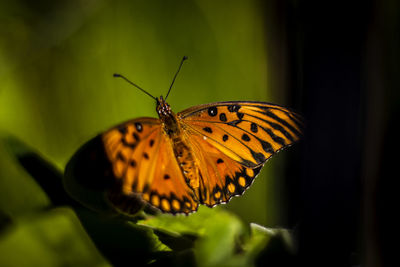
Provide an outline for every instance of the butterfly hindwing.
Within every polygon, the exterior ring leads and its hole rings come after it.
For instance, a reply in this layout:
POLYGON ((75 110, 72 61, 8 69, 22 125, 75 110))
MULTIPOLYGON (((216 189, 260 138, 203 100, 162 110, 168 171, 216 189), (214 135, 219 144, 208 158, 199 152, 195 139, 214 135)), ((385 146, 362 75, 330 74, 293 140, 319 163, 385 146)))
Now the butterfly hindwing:
POLYGON ((175 213, 183 213, 187 214, 196 211, 198 207, 198 201, 194 194, 193 190, 188 186, 181 170, 174 156, 172 145, 169 139, 164 137, 161 140, 159 151, 157 152, 158 156, 153 175, 153 179, 147 190, 143 193, 143 198, 151 204, 164 212, 175 213))
POLYGON ((167 137, 162 133, 160 120, 151 118, 140 118, 122 124, 104 133, 102 137, 108 159, 112 162, 113 174, 117 182, 121 188, 121 192, 116 192, 124 197, 118 197, 112 196, 111 202, 119 208, 126 205, 126 203, 117 203, 113 200, 122 200, 125 202, 129 200, 129 196, 136 199, 138 193, 141 197, 141 199, 164 212, 177 213, 188 213, 197 210, 198 205, 194 198, 193 190, 187 186, 174 156, 171 143, 167 137))
POLYGON ((220 151, 205 140, 199 135, 191 135, 190 142, 198 165, 201 178, 200 187, 198 192, 201 203, 211 207, 221 203, 226 203, 234 196, 241 195, 252 183, 259 172, 262 166, 251 168, 243 166, 220 151))

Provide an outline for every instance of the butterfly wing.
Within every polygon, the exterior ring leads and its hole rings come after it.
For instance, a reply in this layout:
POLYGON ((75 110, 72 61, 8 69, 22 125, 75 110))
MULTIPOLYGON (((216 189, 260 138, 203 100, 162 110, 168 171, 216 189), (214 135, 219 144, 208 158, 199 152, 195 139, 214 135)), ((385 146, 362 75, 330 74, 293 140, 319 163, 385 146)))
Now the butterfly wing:
POLYGON ((233 196, 242 194, 247 187, 251 184, 265 162, 275 153, 299 140, 302 134, 303 122, 300 116, 286 108, 278 105, 260 102, 219 102, 190 108, 177 114, 181 121, 193 149, 201 174, 202 181, 199 196, 202 203, 211 206, 228 201, 233 196))
POLYGON ((108 158, 112 164, 114 176, 120 186, 120 194, 124 197, 110 197, 110 201, 119 209, 126 211, 125 207, 130 206, 123 202, 129 201, 130 197, 135 199, 139 193, 143 200, 164 212, 175 213, 189 213, 197 210, 198 204, 195 198, 193 191, 185 182, 184 178, 174 155, 171 141, 163 134, 159 120, 152 118, 140 118, 125 123, 104 133, 102 137, 106 153, 108 158))
POLYGON ((253 168, 244 166, 223 153, 201 136, 197 134, 190 134, 189 142, 193 150, 194 157, 197 161, 197 166, 199 167, 200 185, 198 192, 197 190, 198 197, 202 204, 212 207, 218 204, 228 202, 233 196, 242 194, 248 186, 249 187, 261 169, 262 165, 253 168))

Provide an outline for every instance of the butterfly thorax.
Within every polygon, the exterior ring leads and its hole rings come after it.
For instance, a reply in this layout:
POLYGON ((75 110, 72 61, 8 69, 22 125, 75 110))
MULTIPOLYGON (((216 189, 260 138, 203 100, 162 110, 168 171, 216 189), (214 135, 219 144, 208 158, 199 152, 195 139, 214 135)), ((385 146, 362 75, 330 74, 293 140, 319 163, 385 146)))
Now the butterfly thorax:
POLYGON ((162 96, 157 99, 157 105, 156 109, 163 126, 163 130, 166 135, 168 135, 173 147, 175 157, 185 177, 186 183, 193 189, 199 188, 199 181, 197 169, 194 159, 191 147, 184 138, 180 124, 175 113, 171 109, 168 103, 162 98, 162 96))

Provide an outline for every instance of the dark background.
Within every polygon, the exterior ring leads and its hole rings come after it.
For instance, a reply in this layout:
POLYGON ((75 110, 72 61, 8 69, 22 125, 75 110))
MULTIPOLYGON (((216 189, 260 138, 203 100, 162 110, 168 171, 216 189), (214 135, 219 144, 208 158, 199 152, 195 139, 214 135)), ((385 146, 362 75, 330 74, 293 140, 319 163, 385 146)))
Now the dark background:
MULTIPOLYGON (((270 227, 292 228, 297 241, 298 253, 295 264, 308 266, 398 266, 397 248, 398 234, 398 178, 397 157, 399 131, 397 127, 400 103, 399 53, 400 41, 400 4, 397 0, 336 1, 278 0, 256 1, 113 1, 0 1, 0 134, 15 136, 32 146, 62 170, 75 150, 89 138, 115 124, 133 117, 155 115, 152 100, 111 77, 113 72, 121 72, 155 95, 164 94, 180 59, 184 54, 189 56, 169 98, 170 103, 175 111, 206 102, 234 100, 258 100, 283 104, 301 112, 306 120, 305 139, 268 162, 259 178, 243 197, 232 200, 226 207, 246 222, 254 222, 270 227)), ((46 207, 49 200, 0 146, 0 219, 9 217, 23 225, 26 208, 46 207)), ((0 256, 6 255, 7 239, 0 241, 0 256)), ((280 258, 265 263, 279 266, 280 258)))
POLYGON ((394 215, 398 202, 396 154, 398 145, 395 139, 399 132, 396 122, 399 111, 399 40, 399 3, 395 1, 277 1, 273 4, 279 11, 276 19, 285 33, 280 37, 286 41, 287 56, 288 100, 294 106, 300 107, 307 119, 306 137, 300 153, 290 160, 293 167, 288 169, 288 195, 290 199, 290 221, 294 226, 299 222, 299 245, 301 262, 316 266, 397 266, 399 261, 395 249, 398 238, 398 219, 394 215), (301 172, 301 179, 294 181, 289 178, 301 172))

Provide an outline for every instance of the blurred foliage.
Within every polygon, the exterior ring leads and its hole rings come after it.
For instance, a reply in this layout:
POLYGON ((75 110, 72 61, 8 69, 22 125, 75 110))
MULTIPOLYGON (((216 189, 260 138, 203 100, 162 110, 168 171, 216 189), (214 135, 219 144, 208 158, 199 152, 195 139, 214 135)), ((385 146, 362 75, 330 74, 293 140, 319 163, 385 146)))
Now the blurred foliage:
POLYGON ((67 266, 110 266, 100 254, 80 225, 78 218, 70 208, 57 208, 20 219, 17 224, 2 229, 2 234, 0 242, 0 266, 58 266, 62 265, 67 266))
POLYGON ((269 31, 263 17, 263 5, 257 1, 123 1, 92 0, 52 1, 0 0, 0 132, 3 141, 0 145, 0 266, 38 265, 43 266, 68 265, 117 265, 129 259, 132 263, 157 265, 161 262, 168 264, 210 266, 248 266, 253 264, 272 236, 281 236, 281 232, 259 231, 248 223, 255 222, 264 225, 278 225, 281 221, 279 188, 275 160, 270 161, 253 186, 239 199, 234 199, 226 206, 216 209, 203 208, 196 214, 186 217, 161 216, 144 219, 138 224, 123 218, 97 214, 79 205, 62 190, 61 178, 64 167, 73 153, 86 141, 98 133, 124 120, 141 116, 155 116, 153 100, 129 85, 112 77, 115 72, 122 73, 156 96, 166 93, 178 64, 183 55, 189 56, 168 99, 174 111, 209 102, 233 100, 260 100, 280 103, 267 90, 272 80, 268 75, 265 33, 269 31), (49 160, 44 160, 37 150, 49 160))

